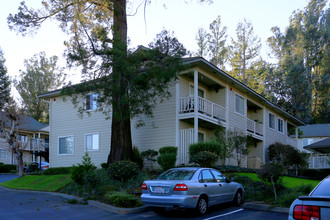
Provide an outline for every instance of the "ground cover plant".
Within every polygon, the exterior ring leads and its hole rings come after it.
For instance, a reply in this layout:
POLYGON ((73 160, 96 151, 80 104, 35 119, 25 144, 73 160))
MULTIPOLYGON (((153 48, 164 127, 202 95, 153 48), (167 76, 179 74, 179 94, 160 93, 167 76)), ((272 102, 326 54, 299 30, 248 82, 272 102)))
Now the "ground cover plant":
POLYGON ((43 191, 47 191, 54 192, 58 191, 64 187, 72 182, 71 176, 68 174, 64 174, 66 175, 29 175, 1 183, 2 186, 14 189, 30 190, 43 191))

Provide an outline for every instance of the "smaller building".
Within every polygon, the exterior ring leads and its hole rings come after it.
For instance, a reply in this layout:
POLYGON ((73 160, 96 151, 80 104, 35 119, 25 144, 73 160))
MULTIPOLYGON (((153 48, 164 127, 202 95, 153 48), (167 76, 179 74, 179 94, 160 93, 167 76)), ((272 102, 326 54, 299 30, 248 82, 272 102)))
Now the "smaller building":
POLYGON ((300 125, 299 129, 303 133, 299 137, 298 146, 299 150, 307 152, 311 154, 309 164, 309 168, 318 169, 330 168, 330 148, 329 144, 330 136, 330 124, 311 124, 313 125, 301 126, 300 125))
MULTIPOLYGON (((42 124, 33 118, 21 115, 20 118, 20 122, 18 126, 18 132, 17 139, 24 148, 23 158, 23 162, 27 164, 34 161, 39 161, 40 159, 43 161, 49 161, 49 125, 42 124), (41 155, 41 159, 39 156, 36 155, 41 155)), ((13 154, 5 139, 0 138, 0 163, 9 164, 16 164, 16 158, 13 154)), ((5 129, 10 129, 10 121, 4 116, 3 112, 0 112, 0 120, 4 121, 5 129)))

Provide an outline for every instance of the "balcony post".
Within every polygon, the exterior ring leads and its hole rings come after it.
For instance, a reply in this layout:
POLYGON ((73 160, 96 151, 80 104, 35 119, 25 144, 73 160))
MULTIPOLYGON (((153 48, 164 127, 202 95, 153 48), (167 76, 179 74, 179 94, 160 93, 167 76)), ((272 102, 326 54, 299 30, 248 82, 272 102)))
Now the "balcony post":
POLYGON ((198 141, 198 108, 199 110, 198 101, 198 71, 196 70, 194 70, 194 143, 197 143, 198 141))

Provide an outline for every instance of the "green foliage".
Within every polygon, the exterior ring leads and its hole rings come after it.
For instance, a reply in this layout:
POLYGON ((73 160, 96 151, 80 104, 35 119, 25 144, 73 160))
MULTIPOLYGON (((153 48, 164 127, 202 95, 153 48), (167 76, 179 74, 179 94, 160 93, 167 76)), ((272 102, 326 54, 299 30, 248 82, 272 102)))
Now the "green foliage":
POLYGON ((71 175, 72 180, 76 183, 80 185, 84 185, 85 181, 85 175, 94 170, 96 170, 96 166, 92 163, 91 159, 87 152, 86 152, 84 156, 83 157, 82 164, 73 165, 71 175))
POLYGON ((259 178, 267 183, 270 183, 279 184, 280 181, 284 173, 284 168, 282 164, 276 163, 265 163, 257 173, 259 178))
POLYGON ((129 161, 119 161, 109 165, 108 171, 109 173, 109 174, 112 179, 119 181, 125 182, 132 178, 136 177, 139 173, 139 168, 137 164, 133 162, 129 161))
POLYGON ((211 142, 200 142, 193 144, 192 143, 189 147, 189 153, 190 157, 192 157, 198 153, 201 152, 207 151, 212 153, 218 155, 221 153, 221 146, 218 142, 214 141, 209 141, 211 142))
POLYGON ((72 167, 57 167, 55 168, 48 168, 48 169, 43 171, 43 174, 46 175, 50 175, 65 174, 70 174, 72 169, 72 167))
POLYGON ((107 170, 106 169, 108 168, 108 164, 106 163, 101 163, 102 170, 103 169, 107 170))
POLYGON ((214 153, 207 151, 202 151, 195 154, 190 158, 190 162, 196 163, 200 165, 202 167, 213 167, 215 163, 218 158, 218 156, 214 153))
POLYGON ((132 161, 136 163, 139 167, 142 170, 144 163, 143 157, 142 156, 139 151, 137 147, 133 147, 133 156, 132 161))
POLYGON ((215 165, 215 168, 218 170, 222 173, 256 173, 257 170, 255 169, 242 167, 229 165, 215 165))
POLYGON ((10 98, 10 80, 8 75, 7 74, 7 69, 5 65, 5 60, 3 52, 1 48, 0 49, 0 89, 0 110, 2 110, 5 105, 9 102, 10 98))
POLYGON ((157 158, 157 162, 161 167, 164 171, 165 170, 175 167, 176 160, 177 154, 177 147, 169 146, 165 147, 163 147, 159 149, 159 154, 160 154, 157 158))
POLYGON ((141 152, 141 156, 144 158, 145 158, 150 161, 156 162, 156 159, 153 158, 158 155, 158 152, 154 150, 150 149, 149 150, 141 152))
POLYGON ((77 204, 80 202, 76 199, 68 199, 66 202, 69 204, 77 204))
POLYGON ((38 170, 39 166, 38 164, 29 164, 29 171, 33 172, 38 170))
POLYGON ((104 200, 110 204, 115 206, 118 207, 127 208, 131 208, 139 206, 142 206, 142 204, 140 200, 134 195, 129 194, 125 192, 115 192, 111 193, 107 193, 105 196, 104 200))
POLYGON ((3 164, 0 164, 0 173, 9 173, 13 170, 16 170, 16 165, 5 164, 1 163, 3 164))
POLYGON ((35 55, 30 59, 24 61, 26 70, 20 72, 20 80, 15 80, 14 82, 17 89, 23 101, 23 106, 26 111, 27 115, 32 117, 39 121, 47 122, 47 117, 49 113, 49 104, 45 102, 37 97, 40 94, 55 90, 62 86, 65 79, 64 69, 57 66, 58 57, 54 56, 47 58, 45 52, 41 52, 35 55))

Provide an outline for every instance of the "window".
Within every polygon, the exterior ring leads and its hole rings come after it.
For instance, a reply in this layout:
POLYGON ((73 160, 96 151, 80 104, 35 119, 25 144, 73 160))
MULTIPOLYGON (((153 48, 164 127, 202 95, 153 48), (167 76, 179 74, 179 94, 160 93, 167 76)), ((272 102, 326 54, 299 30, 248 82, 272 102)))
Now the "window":
POLYGON ((235 111, 240 114, 244 116, 244 98, 238 95, 235 95, 235 111))
POLYGON ((70 136, 66 137, 60 137, 59 140, 59 154, 73 154, 74 143, 74 139, 73 136, 70 136))
POLYGON ((6 151, 4 150, 0 150, 0 159, 5 159, 6 157, 6 151))
MULTIPOLYGON (((199 88, 198 89, 198 96, 202 98, 205 98, 205 94, 204 90, 203 90, 199 88)), ((194 95, 194 86, 192 85, 190 85, 189 90, 189 95, 192 96, 194 95)))
POLYGON ((92 151, 99 150, 99 134, 97 133, 93 133, 95 134, 87 134, 85 135, 86 151, 92 151))
POLYGON ((204 140, 204 133, 202 133, 198 132, 198 142, 204 142, 205 138, 204 140))
POLYGON ((17 140, 25 143, 28 142, 27 137, 26 135, 17 135, 17 140))
POLYGON ((279 118, 278 119, 278 130, 280 133, 284 133, 283 128, 283 120, 279 118))
POLYGON ((98 94, 89 94, 91 95, 87 95, 86 98, 86 110, 94 110, 98 108, 98 102, 97 104, 98 94))
POLYGON ((211 174, 210 170, 202 170, 201 174, 199 178, 199 182, 215 182, 214 179, 213 175, 211 174))
POLYGON ((275 129, 275 115, 274 115, 270 113, 269 114, 269 127, 273 129, 275 129))
POLYGON ((226 177, 221 174, 220 172, 213 170, 210 171, 213 173, 213 174, 216 180, 216 182, 226 182, 226 177))

